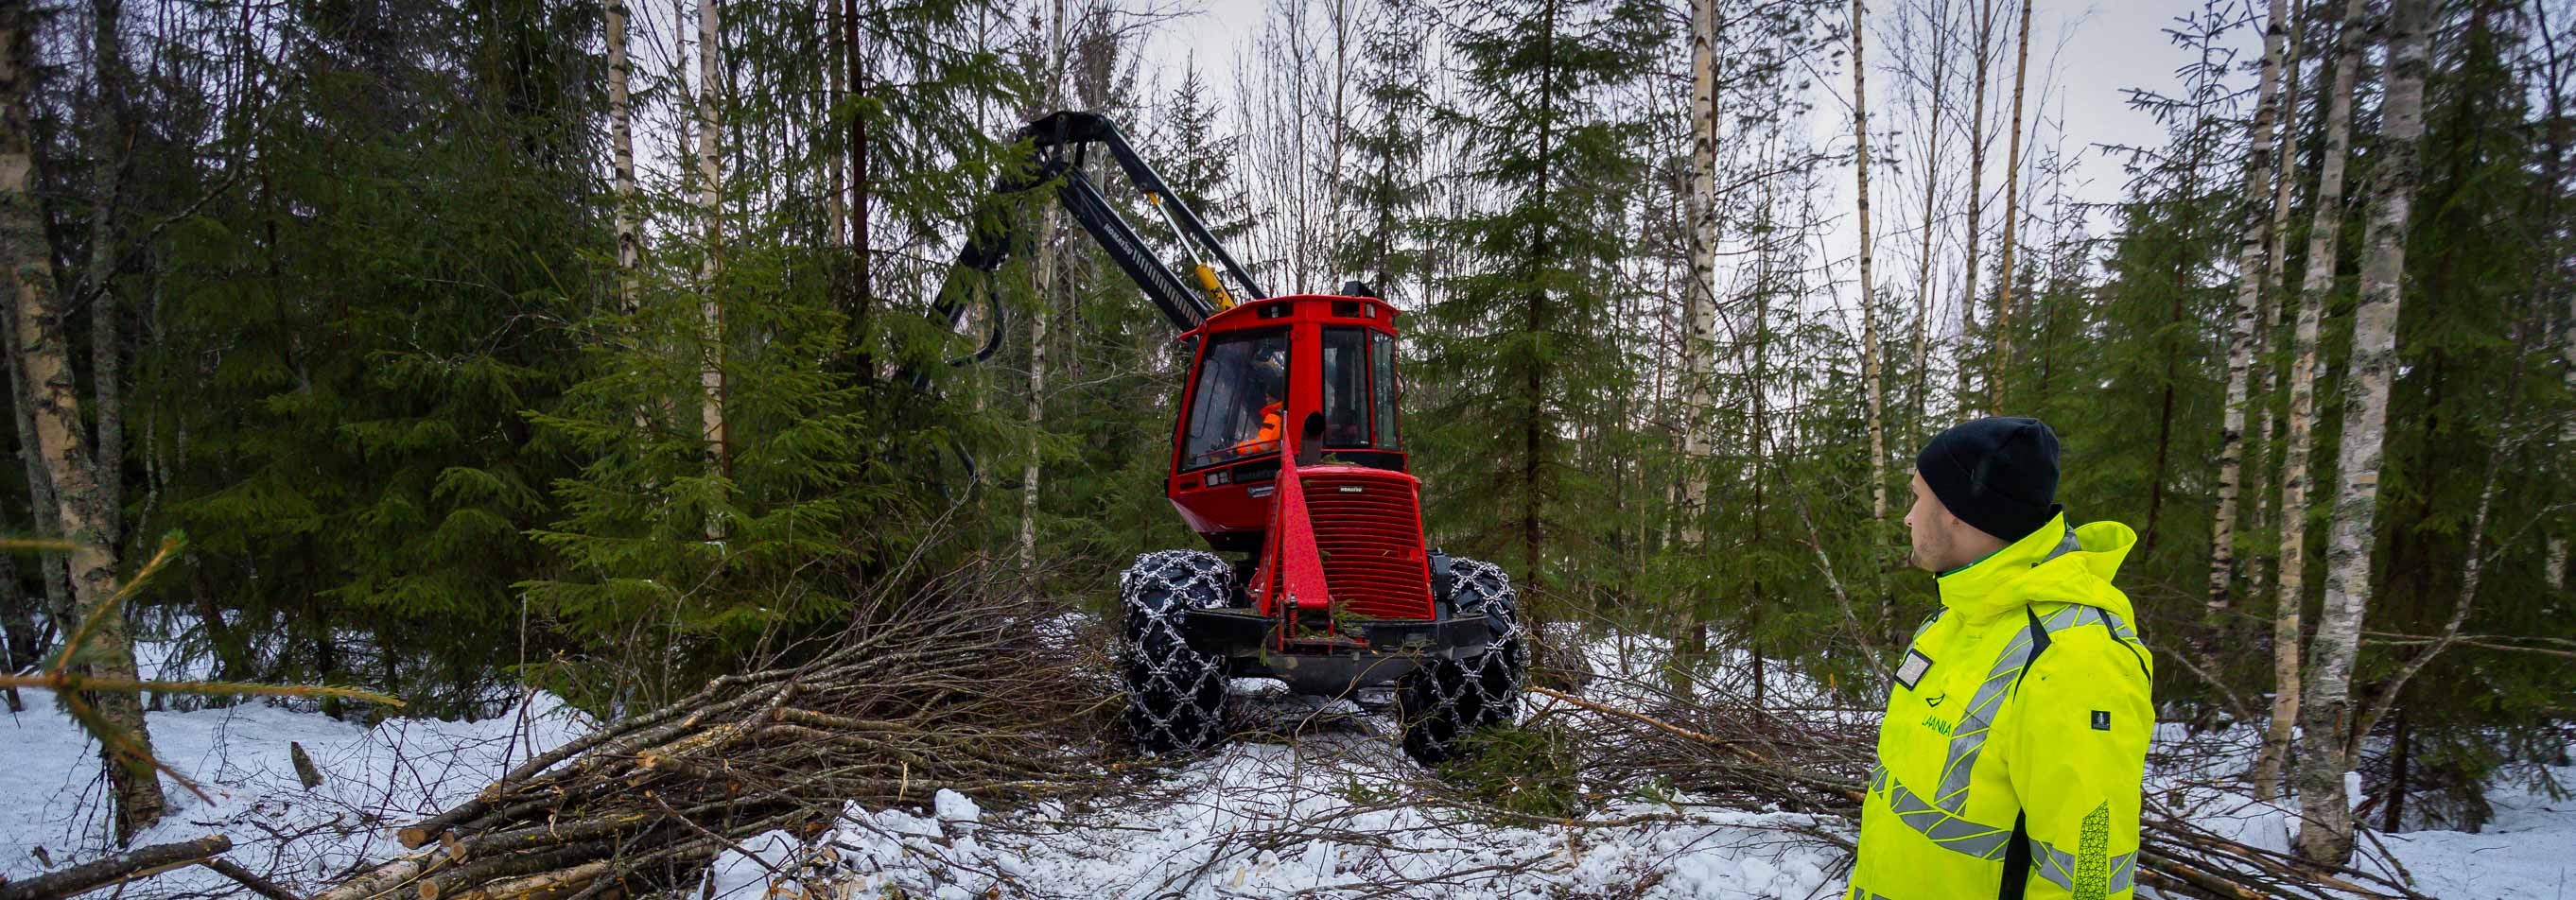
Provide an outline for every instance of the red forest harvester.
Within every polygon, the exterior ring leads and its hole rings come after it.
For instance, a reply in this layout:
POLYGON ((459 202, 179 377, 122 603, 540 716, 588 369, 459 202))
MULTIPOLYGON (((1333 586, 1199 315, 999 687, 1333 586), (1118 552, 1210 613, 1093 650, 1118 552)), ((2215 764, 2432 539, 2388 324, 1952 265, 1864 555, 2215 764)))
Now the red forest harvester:
MULTIPOLYGON (((1526 659, 1513 587, 1499 567, 1427 549, 1419 511, 1420 481, 1412 475, 1398 429, 1397 309, 1355 281, 1339 295, 1268 296, 1105 118, 1069 110, 1037 118, 1019 132, 1036 147, 1033 165, 996 187, 1001 197, 1053 183, 1062 205, 1169 319, 1194 354, 1166 473, 1165 494, 1210 548, 1142 554, 1120 579, 1122 630, 1118 656, 1129 698, 1126 719, 1138 744, 1149 753, 1183 752, 1207 747, 1224 738, 1229 677, 1274 677, 1300 693, 1335 696, 1393 682, 1406 752, 1427 764, 1449 759, 1468 730, 1513 720, 1526 659), (1094 146, 1103 147, 1181 239, 1191 264, 1178 270, 1164 264, 1094 186, 1082 165, 1094 146)), ((978 231, 960 253, 958 267, 989 273, 1027 248, 1023 233, 978 231)), ((964 276, 943 287, 938 309, 956 328, 981 280, 964 276)), ((994 306, 979 359, 990 356, 1001 340, 1001 316, 994 306)))

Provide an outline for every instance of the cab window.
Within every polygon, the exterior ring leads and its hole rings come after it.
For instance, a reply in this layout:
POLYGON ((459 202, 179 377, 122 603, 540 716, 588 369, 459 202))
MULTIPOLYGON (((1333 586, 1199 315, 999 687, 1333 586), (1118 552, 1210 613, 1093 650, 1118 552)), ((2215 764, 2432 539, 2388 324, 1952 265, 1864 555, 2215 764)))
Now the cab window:
POLYGON ((1397 340, 1394 336, 1381 333, 1372 333, 1372 395, 1374 403, 1375 447, 1389 451, 1401 449, 1398 434, 1398 385, 1396 372, 1397 340))
POLYGON ((1351 327, 1327 327, 1322 330, 1323 409, 1325 416, 1324 448, 1365 448, 1371 446, 1369 330, 1351 327))
POLYGON ((1183 468, 1197 468, 1278 450, 1288 388, 1289 338, 1284 328, 1260 332, 1241 332, 1210 338, 1193 390, 1185 433, 1183 468))

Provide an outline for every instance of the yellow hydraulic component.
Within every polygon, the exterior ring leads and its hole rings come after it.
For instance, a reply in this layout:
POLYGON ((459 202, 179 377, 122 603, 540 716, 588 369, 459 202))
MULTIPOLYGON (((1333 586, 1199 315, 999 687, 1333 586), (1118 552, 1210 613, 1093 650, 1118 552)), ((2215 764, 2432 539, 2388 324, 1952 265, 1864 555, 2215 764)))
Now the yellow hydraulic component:
POLYGON ((1229 292, 1225 290, 1214 270, 1204 263, 1194 263, 1194 270, 1202 285, 1215 297, 1217 307, 1221 310, 1231 308, 1235 303, 1229 292))
POLYGON ((1169 210, 1161 204, 1159 193, 1145 192, 1145 200, 1162 214, 1175 234, 1183 235, 1182 243, 1191 260, 1194 273, 1202 286, 1211 296, 1217 309, 1221 311, 1236 305, 1236 301, 1224 287, 1213 269, 1204 260, 1197 245, 1186 238, 1186 233, 1169 210))

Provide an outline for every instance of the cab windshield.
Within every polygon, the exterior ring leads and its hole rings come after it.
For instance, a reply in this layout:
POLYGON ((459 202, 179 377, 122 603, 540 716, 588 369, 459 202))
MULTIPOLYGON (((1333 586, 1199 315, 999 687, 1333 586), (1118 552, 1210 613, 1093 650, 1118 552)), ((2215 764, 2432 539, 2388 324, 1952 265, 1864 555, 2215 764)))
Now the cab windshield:
POLYGON ((1211 338, 1194 386, 1185 434, 1183 468, 1199 468, 1278 450, 1288 383, 1288 336, 1284 328, 1260 332, 1242 332, 1211 338))

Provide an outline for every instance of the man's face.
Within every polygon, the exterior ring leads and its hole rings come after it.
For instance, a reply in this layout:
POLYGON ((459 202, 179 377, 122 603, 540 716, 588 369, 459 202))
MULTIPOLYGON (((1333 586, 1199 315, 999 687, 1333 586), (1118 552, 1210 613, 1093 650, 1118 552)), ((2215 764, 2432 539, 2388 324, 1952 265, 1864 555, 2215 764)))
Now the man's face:
POLYGON ((1917 472, 1911 479, 1913 502, 1904 519, 1910 534, 1912 565, 1935 574, 1957 566, 1954 529, 1960 526, 1930 490, 1917 472))

